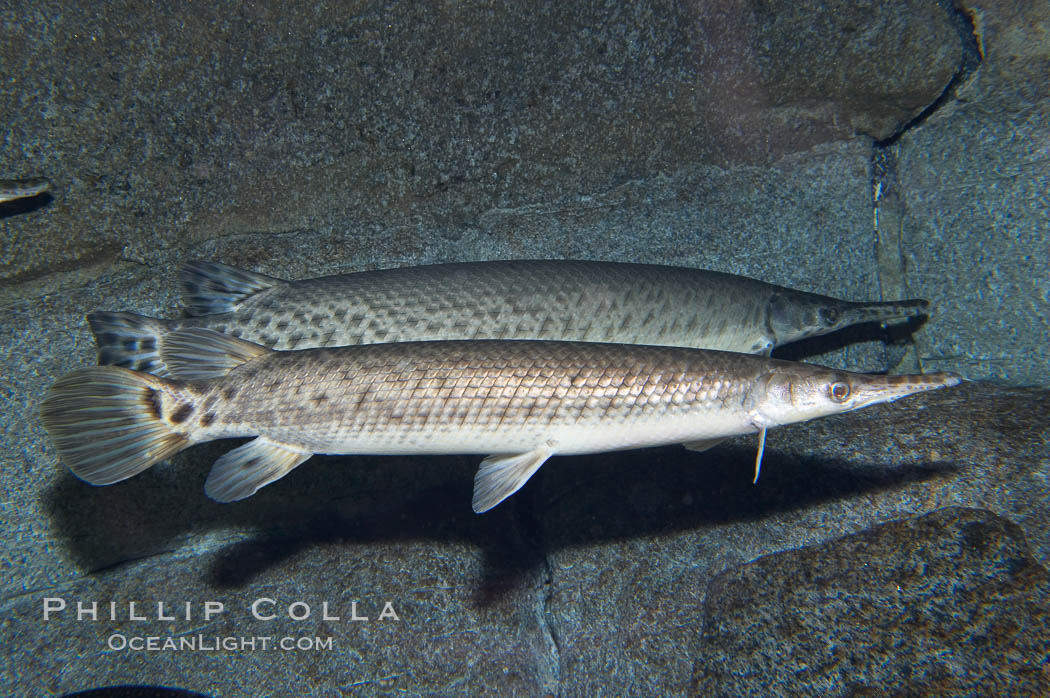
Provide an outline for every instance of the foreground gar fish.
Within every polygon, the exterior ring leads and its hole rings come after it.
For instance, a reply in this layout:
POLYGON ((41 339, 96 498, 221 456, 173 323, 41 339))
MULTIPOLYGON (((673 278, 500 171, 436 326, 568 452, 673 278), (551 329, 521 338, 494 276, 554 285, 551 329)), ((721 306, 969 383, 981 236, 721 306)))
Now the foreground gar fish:
POLYGON ((63 461, 82 479, 99 486, 126 479, 191 445, 222 438, 253 436, 257 438, 219 458, 206 481, 206 494, 219 501, 239 500, 281 477, 315 454, 487 454, 475 478, 473 510, 485 512, 520 488, 550 456, 591 453, 677 443, 704 449, 714 440, 847 411, 958 383, 961 378, 949 373, 908 376, 863 375, 745 354, 682 348, 546 341, 458 341, 420 342, 278 352, 205 329, 176 331, 167 338, 163 357, 177 381, 112 366, 80 369, 58 380, 42 403, 42 420, 63 461))
POLYGON ((0 203, 18 199, 34 197, 44 193, 50 190, 51 185, 48 179, 38 178, 13 180, 0 179, 0 203))
POLYGON ((691 347, 766 354, 776 345, 831 332, 853 324, 901 319, 921 314, 929 304, 923 300, 858 303, 798 291, 731 274, 669 266, 583 261, 531 260, 447 264, 363 272, 289 282, 215 263, 192 262, 181 269, 180 280, 191 319, 161 320, 128 313, 96 312, 88 316, 99 347, 99 363, 168 375, 161 355, 169 331, 200 326, 280 350, 377 343, 458 339, 543 339, 691 347))

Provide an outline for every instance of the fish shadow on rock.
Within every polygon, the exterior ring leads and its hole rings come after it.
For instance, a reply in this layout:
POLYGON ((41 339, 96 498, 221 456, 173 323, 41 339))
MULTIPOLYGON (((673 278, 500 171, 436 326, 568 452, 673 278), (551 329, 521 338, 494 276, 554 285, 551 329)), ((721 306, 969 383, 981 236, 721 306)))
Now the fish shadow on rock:
MULTIPOLYGON (((381 493, 370 506, 345 511, 332 501, 295 521, 286 519, 281 527, 260 532, 251 538, 226 547, 216 555, 210 570, 209 583, 218 589, 238 589, 311 547, 333 545, 372 546, 379 555, 387 544, 431 540, 436 543, 467 543, 480 550, 483 556, 483 574, 474 598, 481 606, 497 601, 516 587, 543 565, 544 551, 535 539, 522 510, 528 503, 527 498, 505 502, 500 508, 483 517, 477 515, 470 509, 471 479, 468 475, 445 484, 416 490, 405 496, 390 497, 384 502, 381 493)), ((321 469, 346 467, 331 457, 332 464, 321 464, 321 469)), ((472 464, 462 463, 464 476, 473 470, 472 464)))
MULTIPOLYGON (((879 468, 859 477, 856 464, 767 453, 765 474, 758 488, 751 483, 754 451, 747 447, 722 448, 703 455, 673 447, 550 460, 521 491, 489 513, 478 517, 468 507, 471 479, 419 490, 394 502, 378 502, 367 511, 349 517, 330 507, 285 526, 228 547, 216 555, 210 582, 220 588, 238 588, 308 547, 327 544, 380 545, 391 541, 420 540, 470 542, 484 555, 484 575, 473 597, 478 606, 490 606, 540 573, 548 554, 564 547, 590 545, 615 540, 659 535, 760 518, 775 512, 802 509, 822 501, 844 499, 937 476, 955 469, 951 464, 935 463, 879 468)), ((345 468, 336 457, 321 467, 345 468)), ((466 461, 464 467, 472 471, 475 459, 442 459, 466 461)))
POLYGON ((721 446, 704 453, 693 453, 674 447, 652 450, 648 460, 633 459, 626 453, 609 454, 603 462, 587 456, 555 476, 547 472, 547 501, 542 515, 548 549, 589 545, 600 542, 674 533, 760 519, 778 513, 801 510, 829 501, 844 500, 950 474, 960 467, 950 462, 869 465, 855 460, 802 457, 766 447, 760 480, 753 485, 754 448, 744 445, 721 446))
POLYGON ((547 554, 561 548, 665 534, 748 520, 935 477, 954 468, 943 463, 873 466, 869 474, 854 462, 804 458, 767 449, 758 486, 751 485, 753 446, 722 446, 705 453, 688 452, 678 446, 586 456, 553 458, 522 490, 491 512, 478 516, 469 504, 478 457, 316 457, 280 481, 242 502, 221 505, 204 497, 203 483, 211 463, 231 446, 227 442, 200 446, 130 480, 110 487, 89 487, 69 474, 45 495, 60 540, 64 540, 77 564, 92 573, 177 549, 197 535, 224 529, 254 529, 250 538, 226 546, 214 556, 207 582, 218 589, 237 589, 315 545, 375 545, 405 541, 466 542, 482 551, 484 573, 474 596, 480 606, 490 605, 541 572, 547 554))
POLYGON ((806 361, 813 357, 868 342, 879 341, 887 347, 910 343, 912 334, 922 327, 928 320, 927 316, 922 315, 885 325, 876 322, 862 323, 850 326, 828 334, 808 338, 777 347, 772 353, 773 358, 792 361, 806 361))
POLYGON ((216 563, 211 582, 221 587, 238 587, 307 546, 341 541, 376 544, 398 540, 470 541, 481 547, 507 545, 507 532, 511 508, 505 505, 492 516, 479 518, 470 508, 473 480, 479 457, 388 457, 316 456, 287 476, 243 501, 225 504, 214 502, 204 494, 204 483, 213 462, 243 441, 228 440, 196 446, 126 481, 104 487, 91 487, 68 472, 42 496, 59 541, 65 545, 76 565, 90 574, 184 547, 191 539, 214 531, 247 529, 254 532, 249 540, 232 544, 216 563), (227 558, 236 560, 232 567, 222 561, 227 558))

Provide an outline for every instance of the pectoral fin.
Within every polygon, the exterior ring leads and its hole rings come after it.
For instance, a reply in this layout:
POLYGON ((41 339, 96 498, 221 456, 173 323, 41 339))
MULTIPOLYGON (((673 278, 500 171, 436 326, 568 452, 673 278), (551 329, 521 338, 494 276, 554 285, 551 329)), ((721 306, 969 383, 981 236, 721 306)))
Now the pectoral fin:
POLYGON ((759 440, 758 449, 756 457, 753 484, 756 484, 759 477, 762 457, 764 453, 765 442, 767 429, 764 426, 759 433, 759 440))
POLYGON ((472 505, 475 513, 482 513, 491 509, 522 487, 528 480, 553 453, 554 449, 552 442, 548 442, 533 450, 525 453, 491 455, 483 460, 476 475, 472 505))
POLYGON ((685 442, 681 445, 688 450, 699 452, 705 451, 725 441, 729 437, 716 437, 718 438, 703 439, 687 442, 685 442))
POLYGON ((314 454, 272 441, 264 437, 258 437, 252 441, 225 454, 214 465, 205 483, 205 492, 211 498, 220 502, 231 502, 249 497, 262 487, 281 478, 314 454))

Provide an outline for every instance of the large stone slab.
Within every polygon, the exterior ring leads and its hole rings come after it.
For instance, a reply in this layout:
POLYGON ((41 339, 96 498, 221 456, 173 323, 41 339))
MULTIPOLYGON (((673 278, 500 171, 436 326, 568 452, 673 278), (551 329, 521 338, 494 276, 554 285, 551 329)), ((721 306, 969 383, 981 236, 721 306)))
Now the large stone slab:
POLYGON ((900 175, 905 206, 903 246, 907 284, 936 297, 937 306, 919 340, 919 353, 928 369, 956 369, 973 378, 990 378, 1020 384, 1047 384, 1050 366, 1044 347, 1050 335, 1050 280, 1046 260, 1050 258, 1050 209, 1048 163, 1050 153, 1050 51, 1046 37, 1050 23, 1050 2, 966 1, 965 5, 972 14, 985 59, 957 95, 920 126, 906 132, 899 142, 900 175))
POLYGON ((1046 648, 1050 638, 1050 576, 1032 557, 1017 526, 984 510, 949 508, 919 518, 887 523, 859 534, 809 548, 772 555, 719 575, 708 588, 694 678, 697 695, 814 695, 845 691, 855 695, 1046 695, 1050 690, 1046 648))
MULTIPOLYGON (((418 493, 402 503, 387 499, 364 518, 341 518, 322 506, 294 523, 295 532, 278 530, 289 520, 273 521, 256 536, 230 541, 223 550, 194 555, 192 549, 175 551, 5 600, 3 615, 4 652, 0 658, 0 671, 9 695, 58 695, 76 690, 131 683, 175 686, 215 696, 285 695, 336 696, 351 694, 533 694, 556 691, 557 672, 541 616, 542 570, 521 569, 502 561, 520 546, 512 520, 504 513, 504 524, 472 520, 458 487, 418 493), (447 516, 454 498, 459 515, 447 516)), ((153 532, 164 523, 144 517, 134 525, 153 532)), ((114 526, 121 512, 112 510, 114 526)))
MULTIPOLYGON (((42 174, 55 181, 54 200, 47 210, 4 220, 13 232, 0 243, 1 277, 8 284, 37 278, 51 271, 125 259, 153 266, 170 264, 195 243, 229 235, 329 230, 369 232, 394 243, 384 260, 397 260, 478 225, 484 213, 497 209, 556 204, 696 165, 767 164, 822 144, 853 140, 856 133, 891 134, 940 94, 958 64, 959 42, 944 12, 934 0, 909 0, 904 7, 842 0, 805 12, 792 3, 549 2, 536 4, 357 2, 330 8, 314 3, 262 3, 235 9, 209 4, 143 9, 134 1, 81 6, 47 0, 14 2, 3 14, 1 107, 8 149, 0 150, 0 176, 42 174)), ((852 227, 831 216, 807 223, 846 234, 852 227)), ((782 219, 806 220, 786 196, 777 208, 782 219)), ((647 247, 643 234, 627 236, 632 256, 647 247)), ((750 198, 743 188, 733 206, 750 198)), ((772 238, 776 227, 755 231, 772 238)))

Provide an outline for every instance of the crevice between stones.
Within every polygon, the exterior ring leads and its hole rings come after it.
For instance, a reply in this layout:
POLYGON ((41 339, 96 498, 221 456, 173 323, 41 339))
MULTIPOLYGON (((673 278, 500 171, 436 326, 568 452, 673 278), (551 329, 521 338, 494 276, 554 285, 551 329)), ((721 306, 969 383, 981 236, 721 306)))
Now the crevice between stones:
POLYGON ((560 695, 561 677, 560 669, 561 665, 561 648, 558 635, 550 617, 550 609, 554 586, 553 570, 548 553, 544 548, 542 558, 544 566, 544 583, 538 605, 540 626, 543 631, 547 647, 547 653, 549 669, 545 678, 549 682, 552 695, 560 695))
MULTIPOLYGON (((956 88, 965 82, 981 63, 982 58, 973 18, 957 0, 936 0, 947 14, 959 37, 962 49, 960 64, 940 95, 920 113, 904 125, 891 137, 873 143, 871 157, 871 178, 874 238, 874 249, 881 299, 888 300, 911 297, 907 284, 904 248, 905 231, 904 224, 906 209, 900 186, 897 162, 897 143, 903 134, 923 123, 954 96, 956 88)), ((887 330, 885 338, 885 365, 888 373, 913 373, 922 371, 920 353, 910 335, 911 326, 904 325, 887 330)))
MULTIPOLYGON (((907 284, 903 242, 904 201, 900 195, 896 151, 895 147, 880 147, 876 144, 872 149, 871 165, 873 210, 874 252, 881 300, 896 300, 913 297, 907 284)), ((910 336, 910 325, 905 324, 885 328, 883 337, 885 369, 888 373, 917 373, 922 371, 916 347, 910 336)))
POLYGON ((941 94, 917 115, 900 127, 893 135, 874 144, 874 148, 887 148, 895 145, 904 133, 922 124, 954 96, 956 88, 965 82, 979 66, 982 60, 982 56, 978 41, 976 28, 973 18, 957 0, 935 0, 947 14, 950 21, 958 34, 962 50, 962 56, 958 67, 941 94))
POLYGON ((542 634, 543 654, 538 659, 540 664, 539 669, 543 691, 546 695, 561 695, 561 646, 555 626, 551 619, 551 603, 554 592, 554 569, 547 544, 542 517, 538 512, 541 508, 539 494, 542 490, 542 472, 534 476, 535 483, 528 497, 521 497, 521 501, 516 510, 516 518, 526 544, 534 547, 536 556, 542 564, 542 584, 537 589, 534 611, 542 634))

